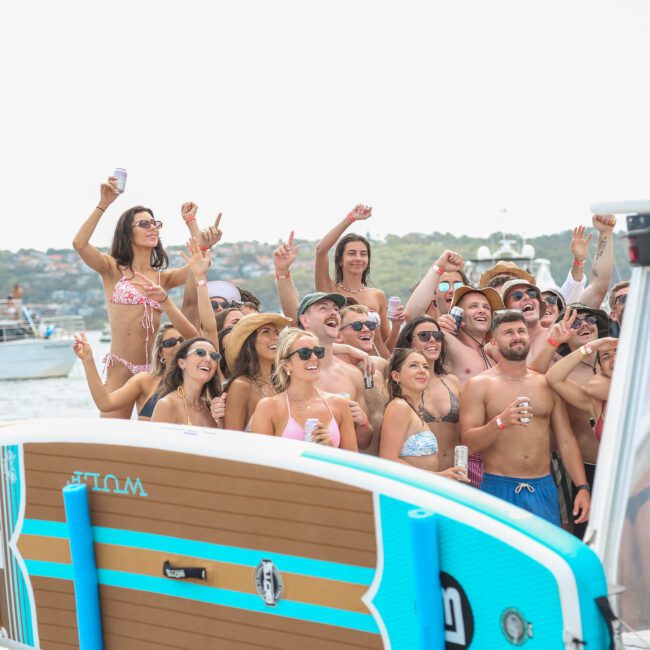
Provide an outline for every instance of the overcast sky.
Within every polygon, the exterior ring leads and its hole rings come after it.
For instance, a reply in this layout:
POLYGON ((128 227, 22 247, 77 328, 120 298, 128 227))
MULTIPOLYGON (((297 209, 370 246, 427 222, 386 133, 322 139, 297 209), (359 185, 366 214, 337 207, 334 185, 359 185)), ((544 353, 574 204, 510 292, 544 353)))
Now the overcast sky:
POLYGON ((503 227, 536 236, 589 222, 592 201, 650 197, 650 89, 650 3, 646 0, 482 0, 382 2, 378 0, 185 2, 116 0, 109 2, 37 1, 4 3, 0 20, 1 133, 0 160, 2 227, 0 249, 65 247, 97 201, 99 184, 117 165, 128 169, 127 191, 104 216, 93 241, 107 246, 119 213, 138 202, 151 207, 164 224, 163 242, 180 243, 186 232, 178 214, 181 202, 192 199, 200 206, 199 221, 206 225, 221 210, 225 239, 275 241, 293 229, 299 237, 318 238, 358 201, 374 206, 374 215, 367 225, 374 235, 415 231, 483 235, 503 227))

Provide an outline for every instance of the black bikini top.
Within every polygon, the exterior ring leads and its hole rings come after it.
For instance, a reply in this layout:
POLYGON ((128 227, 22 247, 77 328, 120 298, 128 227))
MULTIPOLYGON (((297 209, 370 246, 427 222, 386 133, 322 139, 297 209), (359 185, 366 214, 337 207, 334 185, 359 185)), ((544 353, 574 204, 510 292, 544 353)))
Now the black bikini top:
POLYGON ((459 421, 459 400, 442 378, 440 376, 440 381, 447 390, 450 398, 450 411, 444 416, 434 416, 423 407, 422 406, 420 414, 425 423, 443 422, 458 423, 459 421))

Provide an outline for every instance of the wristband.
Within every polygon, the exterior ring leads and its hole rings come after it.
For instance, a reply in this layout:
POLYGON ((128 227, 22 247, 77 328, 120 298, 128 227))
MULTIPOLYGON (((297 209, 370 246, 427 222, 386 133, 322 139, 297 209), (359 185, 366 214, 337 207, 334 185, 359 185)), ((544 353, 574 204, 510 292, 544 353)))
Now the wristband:
POLYGON ((290 278, 291 274, 288 270, 286 274, 280 274, 276 272, 275 274, 275 278, 279 280, 282 279, 286 279, 290 278))
POLYGON ((101 206, 96 206, 96 209, 99 209, 103 214, 105 211, 105 209, 100 207, 101 206))
POLYGON ((194 221, 196 221, 196 217, 194 216, 191 216, 187 217, 183 217, 183 221, 184 220, 186 224, 188 224, 194 221))
POLYGON ((349 214, 348 212, 347 219, 352 223, 353 223, 357 220, 356 219, 351 211, 349 214))
POLYGON ((209 247, 199 247, 201 252, 207 252, 209 249, 209 247))
POLYGON ((502 430, 506 428, 502 421, 500 417, 496 417, 495 421, 499 429, 502 430))
POLYGON ((551 337, 547 337, 547 342, 555 348, 559 348, 561 344, 561 343, 558 342, 553 340, 551 337))
POLYGON ((441 275, 444 273, 443 269, 438 266, 437 264, 433 264, 431 268, 432 268, 433 271, 439 275, 441 275))
POLYGON ((585 490, 588 492, 592 491, 591 490, 591 488, 589 484, 588 483, 584 483, 584 484, 577 485, 575 489, 576 491, 576 493, 581 490, 585 490))
POLYGON ((167 293, 166 293, 165 297, 162 301, 161 300, 159 304, 163 304, 168 298, 169 294, 167 293))
POLYGON ((196 287, 204 286, 207 284, 206 280, 197 280, 195 284, 196 284, 196 287))
POLYGON ((585 260, 581 261, 574 258, 573 262, 573 266, 582 266, 585 264, 585 260))
POLYGON ((583 357, 587 357, 589 355, 593 353, 593 349, 588 345, 590 344, 585 344, 579 348, 581 353, 583 357))

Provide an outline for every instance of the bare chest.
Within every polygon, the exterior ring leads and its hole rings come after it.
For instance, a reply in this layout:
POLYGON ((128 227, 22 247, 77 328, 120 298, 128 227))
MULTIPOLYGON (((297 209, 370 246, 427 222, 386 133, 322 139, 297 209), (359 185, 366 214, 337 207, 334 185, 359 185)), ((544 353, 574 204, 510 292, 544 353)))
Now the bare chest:
POLYGON ((347 393, 352 399, 356 399, 356 395, 357 391, 356 386, 349 373, 344 368, 337 364, 321 370, 319 379, 317 383, 318 388, 323 391, 336 394, 347 393))
POLYGON ((486 405, 488 416, 491 418, 502 412, 516 399, 520 397, 527 397, 533 410, 534 416, 538 418, 549 418, 553 409, 553 396, 550 388, 540 383, 538 379, 533 379, 521 381, 503 379, 490 388, 486 405))

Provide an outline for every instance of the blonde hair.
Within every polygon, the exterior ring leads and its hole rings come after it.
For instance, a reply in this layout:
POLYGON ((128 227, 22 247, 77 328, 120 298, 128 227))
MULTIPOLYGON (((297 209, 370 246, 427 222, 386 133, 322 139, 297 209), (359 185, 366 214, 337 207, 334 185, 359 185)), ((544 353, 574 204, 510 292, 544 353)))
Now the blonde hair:
POLYGON ((357 304, 355 305, 349 305, 344 308, 340 313, 341 321, 348 313, 353 313, 361 315, 369 315, 369 309, 366 305, 357 304))
POLYGON ((307 337, 313 338, 318 345, 319 342, 318 337, 310 332, 294 327, 288 327, 281 331, 278 342, 276 355, 275 366, 272 376, 272 380, 277 392, 283 392, 289 387, 290 381, 290 376, 283 364, 290 354, 292 345, 300 338, 307 337))

